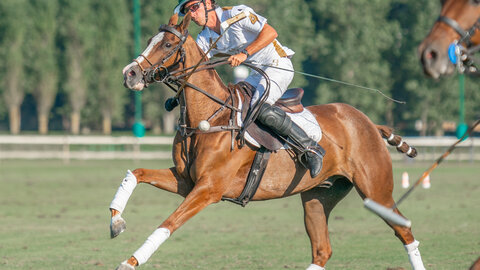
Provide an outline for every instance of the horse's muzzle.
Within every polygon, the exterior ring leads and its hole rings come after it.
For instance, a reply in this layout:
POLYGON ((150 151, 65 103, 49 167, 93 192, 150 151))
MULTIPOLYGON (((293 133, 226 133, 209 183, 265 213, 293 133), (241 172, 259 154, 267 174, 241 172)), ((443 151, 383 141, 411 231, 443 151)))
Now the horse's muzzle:
POLYGON ((450 61, 448 55, 448 47, 450 43, 443 39, 439 38, 435 35, 431 36, 429 34, 425 39, 418 47, 418 53, 423 69, 424 73, 428 76, 436 79, 444 75, 448 75, 454 73, 455 67, 450 61))
POLYGON ((428 45, 424 50, 419 52, 420 54, 421 61, 425 74, 433 78, 437 78, 443 75, 448 75, 454 72, 454 66, 449 60, 446 50, 437 49, 435 45, 428 45))
POLYGON ((140 68, 137 64, 134 64, 129 67, 127 66, 123 73, 124 77, 124 86, 127 88, 134 90, 139 90, 137 91, 143 90, 145 84, 142 72, 140 68))

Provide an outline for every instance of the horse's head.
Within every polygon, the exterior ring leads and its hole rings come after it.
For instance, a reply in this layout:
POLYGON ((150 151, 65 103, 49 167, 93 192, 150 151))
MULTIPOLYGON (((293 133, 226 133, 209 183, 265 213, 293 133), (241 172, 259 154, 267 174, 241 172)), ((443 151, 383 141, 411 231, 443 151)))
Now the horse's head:
POLYGON ((442 4, 441 14, 429 34, 420 45, 418 49, 419 56, 421 60, 425 74, 434 78, 453 73, 455 66, 449 60, 448 51, 450 44, 458 41, 466 47, 472 44, 480 43, 480 33, 476 26, 480 17, 480 0, 441 0, 442 4), (467 32, 471 32, 470 36, 467 32))
POLYGON ((130 89, 139 91, 154 81, 150 76, 153 71, 160 69, 176 69, 184 60, 184 51, 183 46, 188 36, 188 27, 191 20, 190 14, 187 14, 182 22, 177 25, 178 19, 178 14, 174 14, 170 19, 169 24, 160 26, 158 34, 149 39, 147 48, 131 63, 123 69, 124 81, 124 86, 130 89))

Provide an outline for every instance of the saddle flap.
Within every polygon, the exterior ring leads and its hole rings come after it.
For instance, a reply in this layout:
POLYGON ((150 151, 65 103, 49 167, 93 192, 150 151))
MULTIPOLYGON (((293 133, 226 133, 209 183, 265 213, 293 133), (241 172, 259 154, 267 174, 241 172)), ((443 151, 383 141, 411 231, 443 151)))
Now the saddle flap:
POLYGON ((282 96, 274 105, 279 107, 286 112, 293 113, 298 113, 303 111, 303 106, 301 102, 302 98, 304 94, 304 90, 301 88, 291 88, 293 89, 288 89, 282 96))
MULTIPOLYGON (((275 151, 285 146, 285 141, 268 128, 256 122, 252 122, 245 128, 249 135, 260 145, 271 151, 275 151)), ((300 88, 294 88, 286 91, 280 100, 279 100, 274 104, 286 112, 291 113, 300 113, 304 111, 304 106, 300 103, 304 93, 304 90, 300 88)), ((248 111, 250 106, 250 101, 253 95, 255 88, 246 82, 241 82, 235 85, 229 85, 229 87, 235 87, 243 96, 242 112, 238 120, 238 123, 244 123, 248 111)))

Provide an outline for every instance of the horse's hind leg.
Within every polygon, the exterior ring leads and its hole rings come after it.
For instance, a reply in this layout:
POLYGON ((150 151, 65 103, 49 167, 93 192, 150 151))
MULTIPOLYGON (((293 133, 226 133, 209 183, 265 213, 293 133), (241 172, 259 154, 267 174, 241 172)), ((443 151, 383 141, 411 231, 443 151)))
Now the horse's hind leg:
MULTIPOLYGON (((393 207, 394 203, 394 200, 392 196, 393 186, 393 179, 391 165, 380 168, 371 169, 376 172, 369 175, 372 175, 370 177, 366 177, 364 173, 367 170, 361 170, 362 173, 357 173, 353 178, 355 187, 360 196, 364 199, 369 198, 382 205, 389 208, 393 207), (390 167, 390 169, 384 169, 390 167)), ((399 226, 385 221, 394 231, 398 239, 403 243, 408 255, 411 265, 414 270, 425 270, 418 247, 419 242, 415 240, 410 228, 399 226)), ((397 208, 393 211, 399 215, 403 216, 397 208)))
POLYGON ((148 169, 137 169, 132 172, 128 171, 126 176, 123 180, 114 197, 110 206, 111 214, 111 225, 110 223, 111 238, 115 237, 125 230, 126 226, 125 220, 121 216, 132 193, 138 183, 147 183, 164 190, 179 194, 184 197, 190 192, 193 186, 192 182, 182 177, 176 172, 175 168, 171 168, 169 169, 152 170, 148 169))
POLYGON ((303 203, 305 224, 306 230, 311 242, 312 254, 312 263, 307 270, 322 270, 332 253, 329 237, 327 224, 329 215, 334 206, 342 199, 346 196, 353 186, 346 178, 341 178, 333 182, 333 185, 329 188, 318 187, 301 193, 302 203, 303 203))

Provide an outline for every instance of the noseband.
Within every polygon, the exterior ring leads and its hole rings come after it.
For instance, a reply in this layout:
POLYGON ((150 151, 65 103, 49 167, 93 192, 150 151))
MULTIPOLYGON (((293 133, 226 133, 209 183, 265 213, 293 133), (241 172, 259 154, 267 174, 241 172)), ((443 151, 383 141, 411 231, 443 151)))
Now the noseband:
POLYGON ((438 22, 442 22, 454 29, 460 36, 460 38, 458 41, 459 45, 460 44, 464 42, 466 43, 467 47, 471 47, 472 43, 471 44, 471 39, 473 36, 476 30, 479 29, 480 31, 480 17, 469 30, 466 30, 462 29, 458 22, 452 19, 445 16, 439 16, 437 20, 438 22))

